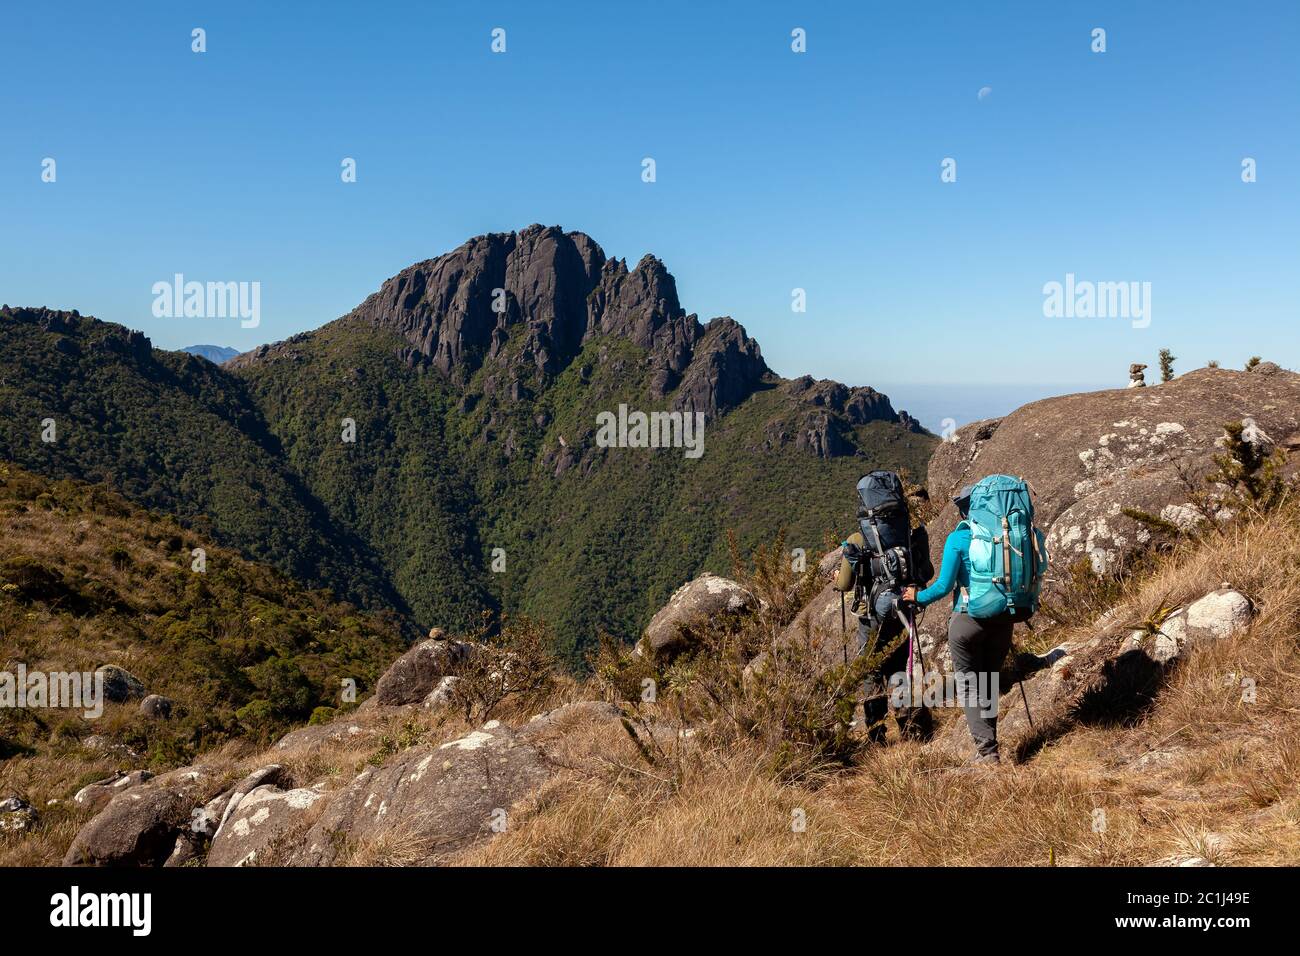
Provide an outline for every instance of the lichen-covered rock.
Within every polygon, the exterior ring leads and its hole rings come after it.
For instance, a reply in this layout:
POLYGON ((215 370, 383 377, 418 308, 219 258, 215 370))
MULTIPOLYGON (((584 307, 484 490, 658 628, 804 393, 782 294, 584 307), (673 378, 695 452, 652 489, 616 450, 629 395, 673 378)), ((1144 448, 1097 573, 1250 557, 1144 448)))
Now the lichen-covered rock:
POLYGON ((262 859, 275 844, 288 838, 295 827, 305 828, 310 819, 306 813, 325 796, 317 789, 299 788, 286 791, 269 784, 256 787, 246 794, 242 794, 213 839, 207 858, 207 866, 244 866, 262 862, 275 863, 275 859, 262 859))
POLYGON ((1182 608, 1175 609, 1161 623, 1152 643, 1150 653, 1158 662, 1167 663, 1184 657, 1189 650, 1199 645, 1231 636, 1249 625, 1255 614, 1253 603, 1243 594, 1225 585, 1182 608))
POLYGON ((758 603, 753 594, 737 582, 709 573, 704 573, 676 590, 666 605, 656 613, 645 630, 638 647, 640 653, 656 656, 673 654, 691 645, 691 628, 725 615, 736 615, 755 609, 758 603))
POLYGON ((447 639, 440 629, 434 628, 427 639, 417 644, 395 661, 382 676, 376 686, 375 700, 380 704, 392 706, 419 703, 429 696, 443 677, 453 673, 468 657, 473 650, 468 643, 447 639))
POLYGON ((346 715, 326 723, 304 726, 288 733, 276 743, 275 749, 279 751, 309 750, 326 743, 338 743, 346 740, 363 739, 375 736, 375 731, 346 715))
POLYGON ((153 866, 163 863, 174 850, 177 837, 189 820, 194 807, 216 783, 216 774, 211 768, 196 766, 168 772, 118 794, 78 832, 64 857, 63 866, 87 865, 153 866))
POLYGON ((126 790, 152 779, 154 775, 151 771, 141 769, 126 773, 117 773, 112 776, 85 786, 74 795, 73 801, 80 806, 97 811, 107 804, 113 797, 126 790))
POLYGON ((38 812, 26 801, 16 796, 11 796, 0 801, 0 833, 26 833, 35 828, 39 820, 38 812))
MULTIPOLYGON (((937 447, 928 470, 928 488, 934 499, 943 501, 963 485, 993 473, 1023 476, 1033 488, 1038 525, 1048 532, 1049 553, 1055 574, 1048 581, 1049 589, 1065 577, 1059 571, 1083 558, 1100 570, 1109 570, 1150 544, 1160 530, 1129 515, 1139 511, 1186 528, 1204 520, 1191 503, 1221 451, 1225 423, 1253 420, 1252 433, 1267 435, 1280 446, 1292 448, 1300 444, 1300 375, 1280 370, 1269 374, 1206 368, 1145 389, 1115 389, 1049 398, 1028 404, 1002 419, 967 424, 937 447)), ((949 502, 931 526, 932 555, 938 567, 945 538, 958 521, 955 509, 949 502)))
POLYGON ((352 848, 378 841, 398 841, 422 863, 433 863, 493 835, 508 825, 510 809, 522 798, 534 792, 554 771, 539 749, 507 726, 491 721, 466 736, 434 747, 415 747, 379 768, 367 767, 351 783, 329 797, 318 820, 281 862, 314 866, 334 864, 352 848))

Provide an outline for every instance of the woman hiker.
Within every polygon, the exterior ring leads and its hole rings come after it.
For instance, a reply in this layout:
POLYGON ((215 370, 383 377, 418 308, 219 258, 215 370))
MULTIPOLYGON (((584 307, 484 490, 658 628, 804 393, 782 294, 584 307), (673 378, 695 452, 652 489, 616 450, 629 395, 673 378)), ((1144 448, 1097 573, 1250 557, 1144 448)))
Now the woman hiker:
POLYGON ((970 529, 966 523, 973 486, 966 486, 952 499, 963 520, 945 541, 940 572, 934 583, 918 592, 915 587, 904 590, 903 599, 925 607, 951 594, 953 599, 953 611, 949 622, 948 641, 959 697, 963 701, 966 720, 977 749, 976 763, 1000 763, 997 738, 998 674, 1012 644, 1013 621, 1010 613, 984 619, 973 619, 965 610, 970 580, 970 529))

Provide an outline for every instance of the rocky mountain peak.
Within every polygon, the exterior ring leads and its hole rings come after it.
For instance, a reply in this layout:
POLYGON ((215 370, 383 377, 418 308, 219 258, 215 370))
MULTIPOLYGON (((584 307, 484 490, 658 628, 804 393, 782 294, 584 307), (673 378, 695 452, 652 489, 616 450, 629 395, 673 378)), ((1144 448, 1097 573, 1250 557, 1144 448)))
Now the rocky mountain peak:
POLYGON ((630 270, 625 259, 608 259, 599 245, 586 234, 534 224, 516 233, 492 233, 472 239, 447 254, 408 267, 387 281, 348 317, 395 329, 437 370, 463 385, 488 361, 519 367, 545 381, 561 373, 589 340, 598 335, 618 336, 648 351, 652 398, 663 398, 686 382, 688 387, 674 398, 674 406, 713 413, 740 403, 770 374, 756 344, 732 318, 714 319, 706 328, 681 308, 674 278, 660 259, 647 254, 630 270))

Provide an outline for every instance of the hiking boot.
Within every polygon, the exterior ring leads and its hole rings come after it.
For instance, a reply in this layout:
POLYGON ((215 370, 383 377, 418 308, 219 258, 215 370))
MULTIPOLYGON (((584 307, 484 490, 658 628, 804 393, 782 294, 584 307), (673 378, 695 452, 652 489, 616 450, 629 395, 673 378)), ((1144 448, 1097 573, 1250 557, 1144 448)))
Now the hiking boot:
POLYGON ((985 764, 995 765, 1000 764, 1000 755, 996 752, 981 754, 972 759, 970 763, 974 765, 985 764))

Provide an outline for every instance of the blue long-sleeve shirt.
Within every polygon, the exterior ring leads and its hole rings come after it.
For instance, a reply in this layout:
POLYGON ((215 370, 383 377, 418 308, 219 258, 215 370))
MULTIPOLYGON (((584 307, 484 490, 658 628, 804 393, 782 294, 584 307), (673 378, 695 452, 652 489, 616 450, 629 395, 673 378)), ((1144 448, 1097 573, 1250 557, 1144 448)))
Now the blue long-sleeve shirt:
POLYGON ((969 553, 971 534, 968 527, 959 527, 947 536, 944 547, 940 572, 935 582, 917 593, 916 602, 921 606, 926 606, 935 602, 947 595, 953 594, 954 608, 957 604, 961 589, 969 589, 970 558, 969 553))

